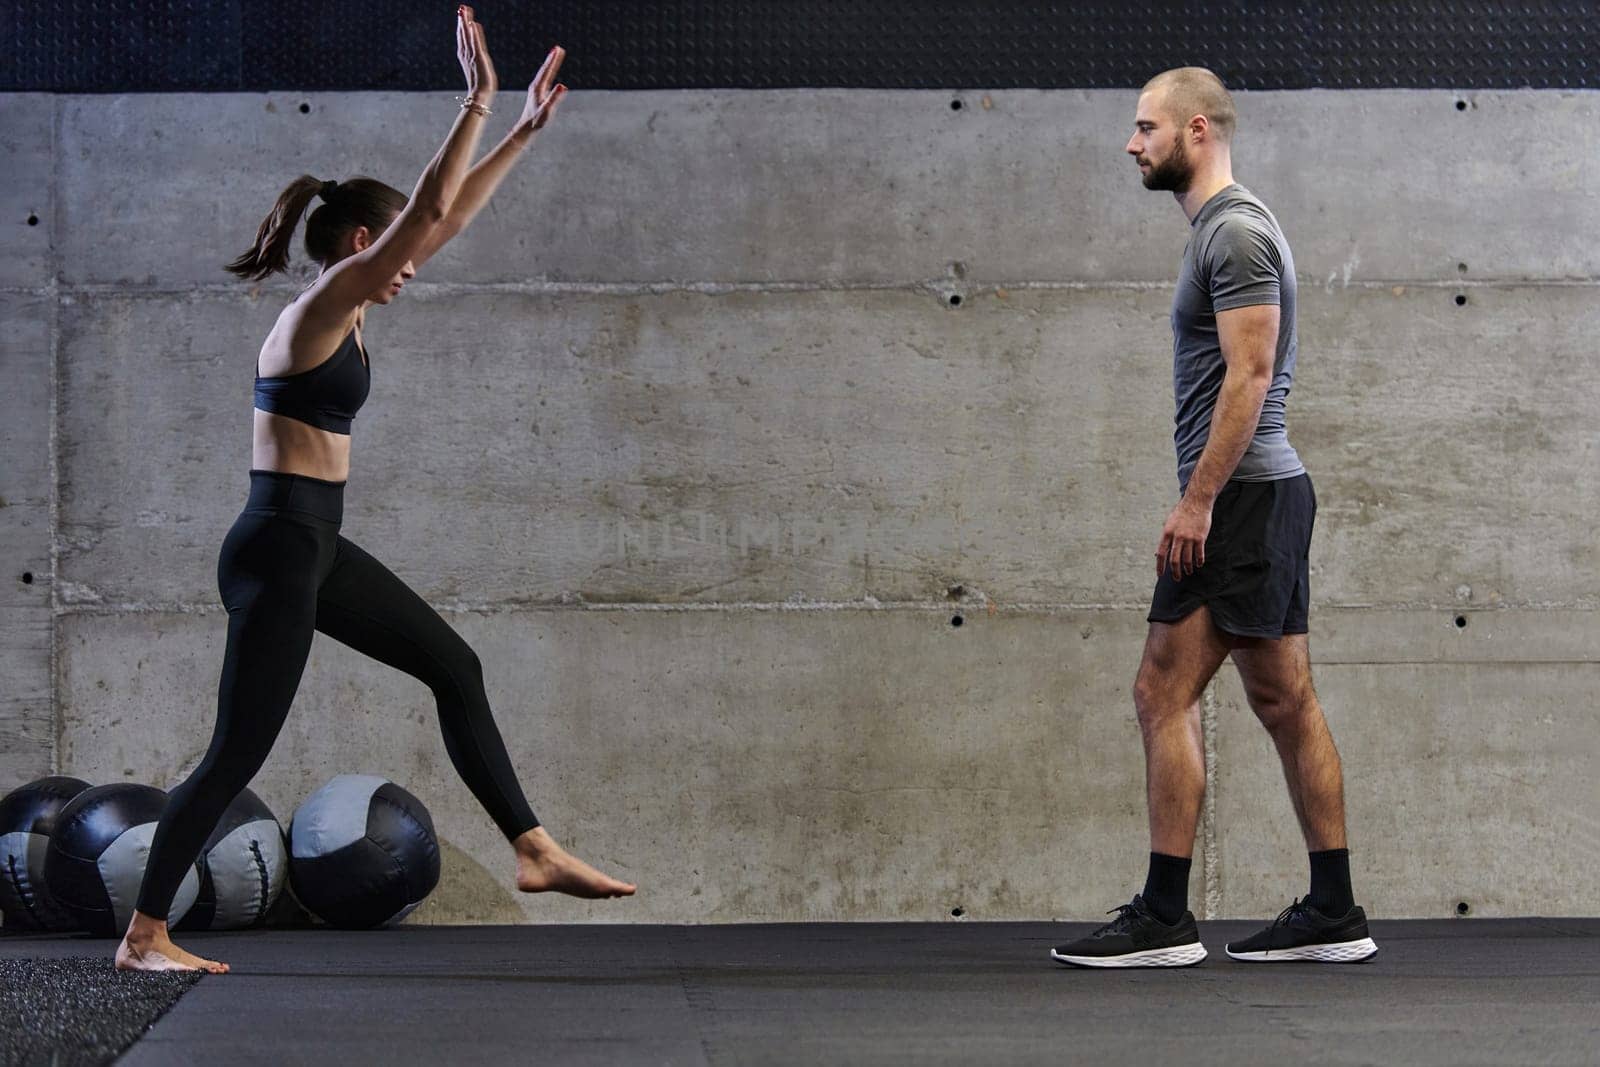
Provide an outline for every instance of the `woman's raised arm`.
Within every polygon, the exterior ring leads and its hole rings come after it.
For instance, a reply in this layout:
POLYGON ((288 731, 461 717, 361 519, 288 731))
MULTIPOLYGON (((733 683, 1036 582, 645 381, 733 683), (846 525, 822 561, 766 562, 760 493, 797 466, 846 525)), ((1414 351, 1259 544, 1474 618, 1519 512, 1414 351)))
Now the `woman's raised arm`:
POLYGON ((566 52, 558 46, 552 49, 529 87, 523 112, 511 132, 468 173, 445 218, 425 238, 413 258, 414 264, 419 267, 441 247, 465 228, 489 200, 520 155, 550 120, 567 91, 566 86, 555 81, 566 52))
POLYGON ((498 84, 488 53, 482 28, 469 6, 458 7, 457 48, 468 90, 460 112, 445 141, 422 174, 406 207, 372 244, 326 271, 308 294, 308 310, 341 317, 396 275, 424 249, 431 234, 447 217, 460 192, 498 84))

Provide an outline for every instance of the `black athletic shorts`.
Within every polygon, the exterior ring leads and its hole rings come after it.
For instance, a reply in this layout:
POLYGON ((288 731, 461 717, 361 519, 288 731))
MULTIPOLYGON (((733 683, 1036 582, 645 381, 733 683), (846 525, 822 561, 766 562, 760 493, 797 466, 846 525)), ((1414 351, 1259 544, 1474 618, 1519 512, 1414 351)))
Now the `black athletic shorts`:
POLYGON ((1165 569, 1156 585, 1148 622, 1175 623, 1205 604, 1217 628, 1236 636, 1274 638, 1308 631, 1309 589, 1309 551, 1317 500, 1308 474, 1290 478, 1266 482, 1229 481, 1215 499, 1203 566, 1176 582, 1165 569))

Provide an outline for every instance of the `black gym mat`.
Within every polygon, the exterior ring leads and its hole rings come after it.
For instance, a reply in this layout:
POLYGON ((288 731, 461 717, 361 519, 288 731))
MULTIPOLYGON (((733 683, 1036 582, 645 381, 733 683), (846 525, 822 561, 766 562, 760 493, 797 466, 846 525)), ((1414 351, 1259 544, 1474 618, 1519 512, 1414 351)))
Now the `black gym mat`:
MULTIPOLYGON (((1368 1064, 1594 1064, 1600 1035, 1600 921, 1589 919, 1375 921, 1379 959, 1361 965, 1249 964, 1228 960, 1221 947, 1259 924, 1230 921, 1199 924, 1211 956, 1197 968, 1096 973, 1063 968, 1047 959, 1049 947, 1087 931, 1088 923, 805 924, 683 927, 612 925, 479 927, 407 926, 380 931, 274 930, 189 935, 184 946, 234 967, 199 983, 117 1061, 117 1067, 170 1067, 174 1064, 359 1065, 560 1063, 809 1064, 823 1063, 1368 1064)), ((0 959, 80 956, 110 943, 38 936, 0 939, 0 959)), ((104 959, 96 981, 113 978, 104 959)))
POLYGON ((201 974, 139 974, 115 971, 109 951, 98 955, 39 958, 0 956, 0 1063, 9 1067, 82 1067, 108 1063, 129 1046, 201 979, 201 974))

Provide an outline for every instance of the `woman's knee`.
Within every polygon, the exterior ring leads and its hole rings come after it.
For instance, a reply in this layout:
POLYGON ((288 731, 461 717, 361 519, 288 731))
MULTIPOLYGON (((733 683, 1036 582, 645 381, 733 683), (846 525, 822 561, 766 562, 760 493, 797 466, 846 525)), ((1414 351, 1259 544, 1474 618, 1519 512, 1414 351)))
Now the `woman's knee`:
POLYGON ((210 812, 219 816, 229 803, 247 787, 259 766, 241 762, 203 763, 190 776, 169 792, 169 803, 200 813, 210 812))
POLYGON ((481 693, 483 686, 483 670, 481 660, 473 649, 458 635, 451 633, 451 640, 443 642, 436 652, 438 667, 438 676, 431 680, 431 686, 442 700, 451 693, 475 694, 481 693))

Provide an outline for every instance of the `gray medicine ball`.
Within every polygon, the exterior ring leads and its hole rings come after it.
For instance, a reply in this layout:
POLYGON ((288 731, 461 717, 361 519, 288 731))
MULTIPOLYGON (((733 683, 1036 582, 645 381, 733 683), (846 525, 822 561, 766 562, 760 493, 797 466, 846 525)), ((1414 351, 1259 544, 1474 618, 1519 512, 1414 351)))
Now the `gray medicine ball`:
POLYGON ((280 895, 287 875, 287 855, 281 827, 265 803, 248 788, 232 801, 204 845, 198 861, 200 878, 197 900, 177 928, 183 930, 217 930, 242 928, 259 924, 280 895))
POLYGON ((45 881, 44 868, 50 836, 60 812, 72 798, 90 787, 89 783, 73 777, 48 776, 19 787, 0 800, 0 908, 6 928, 40 931, 68 931, 76 928, 76 920, 52 896, 45 881))
POLYGON ((290 882, 294 895, 307 910, 331 926, 353 929, 369 928, 397 922, 419 905, 438 883, 440 872, 439 850, 427 807, 403 788, 379 776, 339 775, 308 797, 294 813, 290 828, 290 882))
MULTIPOLYGON (((92 787, 76 795, 59 813, 46 854, 45 873, 49 890, 77 920, 79 928, 99 936, 119 936, 124 932, 135 909, 153 835, 168 798, 163 790, 133 782, 92 787)), ((169 909, 168 923, 178 923, 195 901, 199 883, 198 871, 192 864, 187 870, 169 909)))

